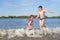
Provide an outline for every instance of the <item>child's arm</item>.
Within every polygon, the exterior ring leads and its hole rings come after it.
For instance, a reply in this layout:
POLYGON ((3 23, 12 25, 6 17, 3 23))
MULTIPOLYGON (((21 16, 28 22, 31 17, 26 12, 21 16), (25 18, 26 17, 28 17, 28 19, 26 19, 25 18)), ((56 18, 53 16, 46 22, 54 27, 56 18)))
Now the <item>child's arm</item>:
POLYGON ((38 14, 36 18, 39 18, 39 14, 38 14))
POLYGON ((28 24, 30 25, 32 22, 30 20, 28 24))
POLYGON ((50 13, 55 13, 48 10, 44 10, 45 12, 50 13))

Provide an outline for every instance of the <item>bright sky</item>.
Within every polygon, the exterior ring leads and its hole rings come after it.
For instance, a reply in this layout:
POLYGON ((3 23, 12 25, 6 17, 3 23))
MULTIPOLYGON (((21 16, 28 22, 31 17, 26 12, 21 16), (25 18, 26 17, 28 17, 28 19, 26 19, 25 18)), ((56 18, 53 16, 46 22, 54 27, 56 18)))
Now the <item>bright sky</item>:
POLYGON ((37 15, 38 13, 38 9, 36 8, 40 5, 42 5, 44 9, 45 10, 49 10, 54 12, 56 12, 52 14, 46 13, 47 16, 56 16, 60 15, 60 0, 0 0, 0 16, 14 16, 27 15, 32 15, 30 14, 37 15))

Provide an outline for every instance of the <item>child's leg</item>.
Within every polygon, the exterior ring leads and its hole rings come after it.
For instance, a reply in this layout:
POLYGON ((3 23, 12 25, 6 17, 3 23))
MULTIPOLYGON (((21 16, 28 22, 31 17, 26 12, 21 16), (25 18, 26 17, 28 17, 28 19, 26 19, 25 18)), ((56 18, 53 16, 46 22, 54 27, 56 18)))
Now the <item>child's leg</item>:
POLYGON ((33 26, 28 27, 29 30, 32 30, 33 28, 33 26))
POLYGON ((45 19, 43 19, 41 25, 42 23, 42 27, 46 26, 44 25, 45 19))
POLYGON ((30 29, 33 29, 33 26, 31 26, 30 29))
POLYGON ((40 19, 39 23, 40 29, 42 26, 42 21, 40 19))
POLYGON ((40 28, 44 27, 44 21, 46 20, 42 19, 44 20, 40 20, 39 23, 40 28))

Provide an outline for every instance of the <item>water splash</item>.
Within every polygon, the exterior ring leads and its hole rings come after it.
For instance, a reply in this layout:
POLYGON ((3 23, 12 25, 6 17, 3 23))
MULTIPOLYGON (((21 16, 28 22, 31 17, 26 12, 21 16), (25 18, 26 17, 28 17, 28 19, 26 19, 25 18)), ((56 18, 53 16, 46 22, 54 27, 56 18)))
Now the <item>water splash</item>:
POLYGON ((54 28, 50 29, 52 28, 45 30, 47 29, 43 30, 36 29, 28 30, 23 28, 19 29, 10 29, 8 30, 0 29, 0 37, 2 38, 6 36, 8 39, 16 37, 25 37, 23 36, 30 37, 36 37, 34 38, 40 37, 41 38, 48 35, 48 36, 55 37, 60 36, 60 28, 58 27, 56 28, 54 28))

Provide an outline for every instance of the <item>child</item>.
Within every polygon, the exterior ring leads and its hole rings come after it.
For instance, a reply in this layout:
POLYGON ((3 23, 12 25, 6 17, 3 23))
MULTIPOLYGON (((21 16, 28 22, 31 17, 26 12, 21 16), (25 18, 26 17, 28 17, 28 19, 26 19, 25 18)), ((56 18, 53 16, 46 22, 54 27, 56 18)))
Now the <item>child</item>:
POLYGON ((32 30, 33 28, 33 23, 32 25, 33 21, 33 15, 31 15, 27 26, 27 29, 32 30))
POLYGON ((47 28, 44 24, 45 20, 45 14, 46 12, 50 13, 54 13, 47 10, 43 10, 43 8, 44 7, 40 6, 38 8, 38 14, 36 18, 40 17, 39 25, 41 29, 42 28, 46 27, 47 28))

